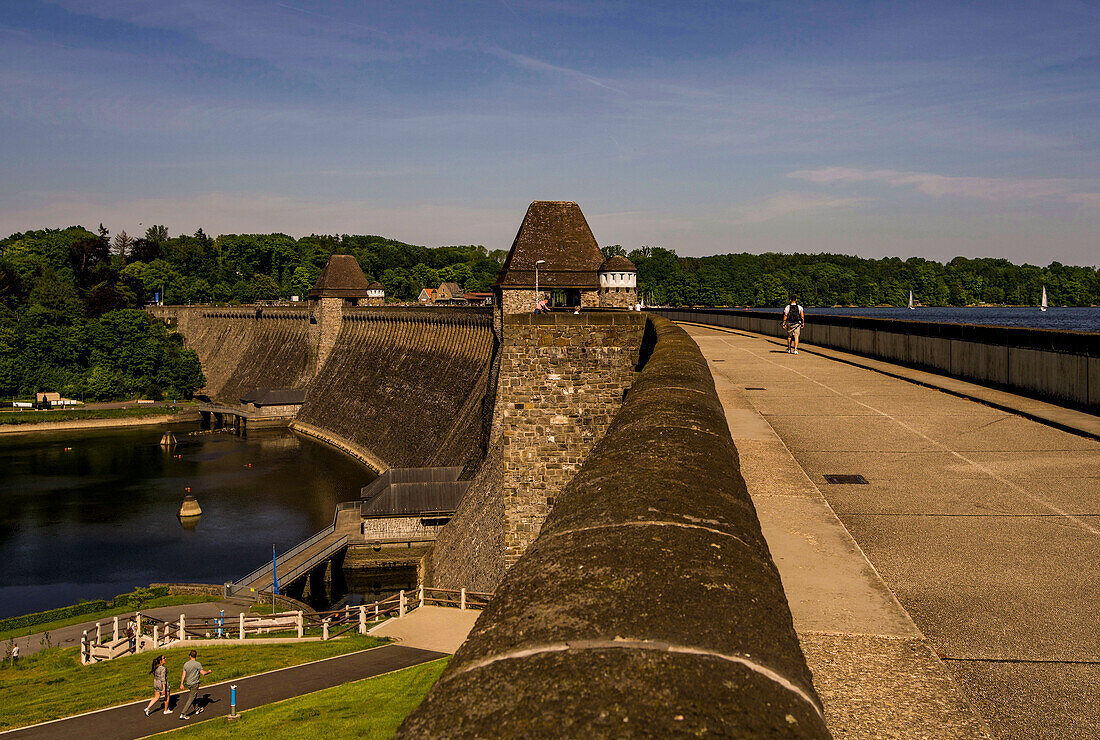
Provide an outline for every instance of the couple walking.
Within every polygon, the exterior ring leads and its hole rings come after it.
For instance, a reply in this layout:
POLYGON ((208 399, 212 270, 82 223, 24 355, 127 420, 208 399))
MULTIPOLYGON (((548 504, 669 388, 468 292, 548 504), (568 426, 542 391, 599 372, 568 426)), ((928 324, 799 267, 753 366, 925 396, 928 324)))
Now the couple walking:
MULTIPOLYGON (((198 691, 200 684, 201 677, 210 673, 210 670, 203 669, 197 658, 197 650, 190 650, 189 659, 183 666, 181 677, 180 690, 189 690, 188 698, 181 711, 180 720, 190 719, 189 711, 194 707, 196 713, 204 712, 204 707, 197 705, 198 691)), ((152 663, 153 686, 154 694, 144 711, 148 717, 154 707, 163 699, 164 705, 163 714, 171 714, 170 703, 170 692, 167 681, 167 662, 165 656, 159 655, 152 663)))

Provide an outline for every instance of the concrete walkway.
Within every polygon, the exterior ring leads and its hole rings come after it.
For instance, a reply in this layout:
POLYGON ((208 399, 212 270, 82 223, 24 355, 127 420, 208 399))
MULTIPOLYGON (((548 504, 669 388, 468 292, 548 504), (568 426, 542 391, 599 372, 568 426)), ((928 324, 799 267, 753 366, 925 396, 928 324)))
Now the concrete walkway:
MULTIPOLYGON (((217 601, 164 607, 142 610, 142 614, 166 621, 177 620, 181 613, 192 619, 218 617, 219 610, 223 610, 227 626, 231 627, 237 623, 238 615, 242 612, 248 614, 249 605, 233 601, 217 601)), ((54 647, 79 647, 82 631, 88 629, 90 637, 94 639, 95 627, 95 620, 53 630, 49 634, 50 644, 54 647)), ((21 656, 26 657, 45 648, 43 632, 16 638, 14 642, 19 646, 21 656)), ((113 635, 113 616, 99 619, 105 636, 113 635)), ((124 636, 127 620, 135 612, 127 612, 119 615, 119 637, 124 636)), ((8 640, 4 640, 5 647, 8 640)))
POLYGON ((435 606, 422 606, 407 614, 404 618, 387 620, 370 631, 373 636, 389 637, 403 645, 453 654, 466 639, 482 611, 471 609, 461 610, 456 608, 435 606))
POLYGON ((741 457, 741 466, 788 593, 796 626, 835 737, 977 737, 987 725, 998 738, 1077 738, 1093 736, 1100 725, 1100 624, 1096 610, 1100 585, 1100 442, 840 360, 864 360, 840 353, 787 355, 778 341, 760 335, 687 326, 708 359, 741 457), (824 474, 863 474, 869 484, 826 484, 824 474))
POLYGON ((173 686, 172 715, 157 712, 148 717, 142 712, 149 698, 133 703, 15 730, 0 734, 6 740, 90 740, 129 740, 167 731, 195 722, 228 715, 230 710, 230 684, 237 684, 238 712, 361 679, 397 670, 444 657, 445 653, 398 645, 388 645, 380 647, 225 682, 203 686, 200 696, 206 711, 187 721, 180 720, 178 714, 187 693, 177 691, 178 683, 173 686))

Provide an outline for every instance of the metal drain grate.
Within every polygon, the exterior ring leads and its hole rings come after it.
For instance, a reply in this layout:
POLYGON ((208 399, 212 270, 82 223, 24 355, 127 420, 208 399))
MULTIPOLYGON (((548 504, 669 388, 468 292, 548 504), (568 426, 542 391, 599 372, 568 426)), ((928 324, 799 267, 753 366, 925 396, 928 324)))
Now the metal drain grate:
POLYGON ((823 476, 828 484, 868 484, 868 481, 861 475, 857 474, 853 475, 849 474, 824 474, 823 476))
POLYGON ((756 391, 762 391, 767 389, 763 387, 762 387, 745 387, 745 390, 756 391))

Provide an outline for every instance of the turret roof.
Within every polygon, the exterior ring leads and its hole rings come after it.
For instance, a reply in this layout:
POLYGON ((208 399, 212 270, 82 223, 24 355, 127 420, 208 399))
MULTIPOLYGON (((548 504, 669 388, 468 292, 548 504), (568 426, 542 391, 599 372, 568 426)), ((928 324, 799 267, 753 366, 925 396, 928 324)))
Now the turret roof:
POLYGON ((604 260, 589 225, 576 202, 560 201, 535 201, 530 204, 495 286, 509 288, 522 288, 533 287, 535 283, 535 268, 538 260, 546 260, 538 268, 539 284, 547 288, 568 288, 595 289, 599 287, 597 272, 604 260))
POLYGON ((369 286, 366 277, 353 255, 332 255, 323 269, 315 285, 309 294, 310 298, 334 297, 349 298, 357 298, 366 297, 369 286))
POLYGON ((629 259, 621 255, 614 255, 605 261, 600 268, 600 272, 636 272, 637 268, 629 259))

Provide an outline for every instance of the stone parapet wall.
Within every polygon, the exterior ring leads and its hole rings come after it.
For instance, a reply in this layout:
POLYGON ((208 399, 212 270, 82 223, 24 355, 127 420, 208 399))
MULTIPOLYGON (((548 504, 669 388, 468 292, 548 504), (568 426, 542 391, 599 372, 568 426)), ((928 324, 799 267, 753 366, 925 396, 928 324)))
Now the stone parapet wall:
POLYGON ((533 738, 634 736, 829 737, 785 597, 738 466, 738 457, 706 363, 694 342, 678 327, 656 316, 647 330, 653 349, 606 434, 559 496, 533 545, 504 576, 494 598, 427 697, 398 730, 398 738, 442 737, 533 738))
MULTIPOLYGON (((801 332, 801 342, 842 350, 948 375, 989 386, 1080 408, 1095 413, 1100 410, 1100 333, 1009 327, 1002 327, 814 314, 811 309, 806 312, 806 323, 801 332)), ((777 313, 712 309, 651 309, 667 318, 785 337, 777 313)))
POLYGON ((434 538, 444 526, 440 525, 425 525, 421 516, 413 516, 395 517, 379 517, 364 519, 362 523, 364 538, 368 540, 400 539, 402 538, 419 539, 434 538))
POLYGON ((504 550, 506 563, 515 562, 537 535, 558 494, 579 469, 592 446, 603 436, 633 379, 639 355, 645 318, 639 315, 610 313, 567 314, 519 315, 506 318, 501 349, 496 410, 494 414, 503 447, 504 550))

